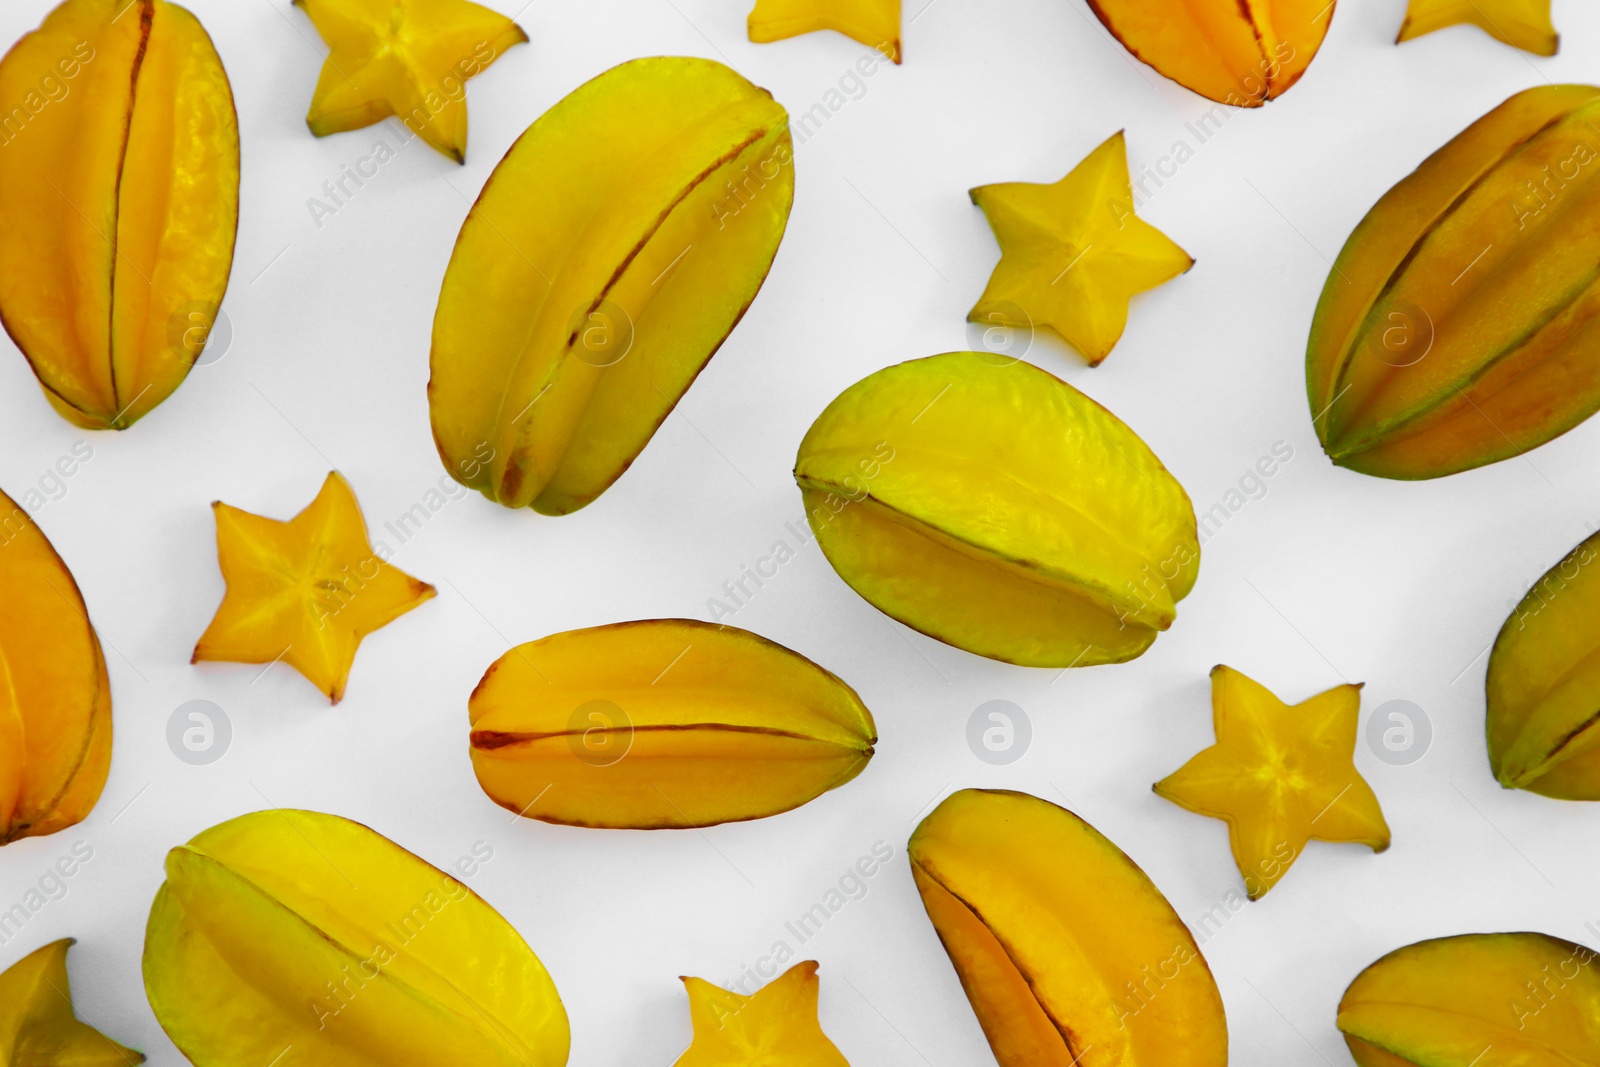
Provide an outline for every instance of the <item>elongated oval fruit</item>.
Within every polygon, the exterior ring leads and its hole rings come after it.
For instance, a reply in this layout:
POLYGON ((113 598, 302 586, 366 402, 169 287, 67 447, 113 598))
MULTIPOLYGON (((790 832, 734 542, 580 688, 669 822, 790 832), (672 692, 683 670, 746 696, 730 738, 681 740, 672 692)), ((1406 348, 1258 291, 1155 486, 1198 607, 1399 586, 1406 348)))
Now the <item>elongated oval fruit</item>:
POLYGON ((119 1044, 76 1017, 65 961, 74 939, 62 939, 40 947, 0 974, 0 1065, 7 1067, 129 1067, 145 1062, 144 1055, 119 1044))
POLYGON ((1323 42, 1334 12, 1335 0, 1088 0, 1101 22, 1132 54, 1168 78, 1205 97, 1234 106, 1257 107, 1289 90, 1303 75, 1323 42))
POLYGON ((1579 544, 1532 587, 1503 624, 1490 655, 1486 685, 1488 750, 1492 769, 1503 786, 1569 800, 1600 800, 1600 565, 1600 533, 1579 544))
POLYGON ((149 1002, 164 1030, 195 1067, 268 1064, 292 1048, 292 1062, 315 1067, 434 1067, 451 1064, 559 1067, 568 1061, 569 1031, 565 1010, 546 970, 515 929, 467 886, 359 823, 324 813, 278 809, 247 814, 215 826, 167 854, 165 881, 154 899, 146 930, 142 972, 149 1002))
POLYGON ((532 124, 497 167, 462 227, 443 285, 434 324, 429 397, 435 443, 452 477, 505 505, 564 515, 592 501, 629 466, 742 316, 765 278, 784 231, 793 197, 792 147, 787 114, 768 94, 718 62, 689 58, 647 58, 626 63, 581 86, 532 124))
POLYGON ((846 390, 816 420, 800 446, 795 468, 811 527, 831 564, 851 587, 886 614, 938 640, 983 656, 1028 666, 1079 666, 1128 660, 1140 655, 1175 618, 1177 602, 1189 593, 1199 569, 1199 548, 1194 510, 1183 489, 1134 431, 1078 390, 1029 364, 971 352, 955 352, 899 364, 874 373, 846 390))
POLYGON ((1600 276, 1593 250, 1600 237, 1600 88, 1563 84, 1536 88, 1515 95, 1459 134, 1381 198, 1354 231, 1334 265, 1316 310, 1307 353, 1308 396, 1318 437, 1335 464, 1382 477, 1416 479, 1444 476, 1521 454, 1569 430, 1600 408, 1600 276))
POLYGON ((1363 1067, 1525 1067, 1600 1063, 1600 962, 1589 948, 1540 933, 1464 934, 1424 941, 1393 951, 1367 968, 1350 984, 1339 1005, 1337 1023, 1356 1062, 1363 1067))
POLYGON ((110 684, 101 648, 75 580, 44 534, 21 507, 0 491, 0 845, 25 837, 52 834, 83 820, 98 800, 109 772, 112 741, 110 684))
POLYGON ((867 766, 877 739, 873 718, 856 693, 840 679, 799 654, 743 629, 672 618, 625 623, 559 633, 512 649, 490 666, 470 698, 471 758, 480 784, 492 800, 515 813, 549 822, 596 827, 647 829, 698 827, 786 812, 852 780, 867 766))
POLYGON ((0 317, 58 412, 79 427, 128 428, 174 392, 202 354, 219 314, 234 255, 240 173, 237 122, 228 78, 205 30, 189 11, 163 0, 66 0, 0 61, 0 102, 11 110, 0 115, 0 317))
POLYGON ((1224 1009, 1215 981, 1190 932, 1155 885, 1118 847, 1070 811, 1025 793, 967 789, 948 796, 917 828, 908 845, 913 874, 924 904, 1001 1067, 1061 1067, 1117 1064, 1121 1067, 1225 1067, 1228 1045, 1224 1009))

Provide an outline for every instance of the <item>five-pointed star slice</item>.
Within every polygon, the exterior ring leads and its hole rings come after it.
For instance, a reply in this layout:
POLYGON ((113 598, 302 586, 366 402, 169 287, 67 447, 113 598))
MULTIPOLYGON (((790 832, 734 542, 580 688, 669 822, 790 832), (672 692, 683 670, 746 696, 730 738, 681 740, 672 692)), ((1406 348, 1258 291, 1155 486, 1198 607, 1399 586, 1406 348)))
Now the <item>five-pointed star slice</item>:
POLYGON ((317 137, 364 127, 394 115, 436 149, 460 163, 464 162, 468 125, 465 82, 483 71, 511 46, 529 40, 520 26, 497 12, 466 0, 294 0, 308 15, 329 48, 306 121, 317 137))
POLYGON ((434 596, 435 589, 381 560, 369 542, 365 523, 350 485, 336 472, 330 472, 314 502, 286 523, 215 502, 219 562, 227 587, 221 606, 195 648, 192 661, 272 663, 282 659, 339 703, 362 638, 434 596))
POLYGON ((987 217, 1003 254, 969 320, 985 326, 1029 330, 1037 325, 1048 327, 1083 353, 1091 365, 1098 365, 1118 342, 1126 325, 1130 298, 1186 272, 1195 262, 1183 249, 1135 214, 1123 133, 1117 132, 1055 184, 1007 183, 972 188, 969 195, 987 217))
POLYGON ((66 1065, 73 1067, 128 1067, 144 1062, 145 1056, 114 1041, 75 1017, 65 960, 73 939, 62 939, 32 952, 0 975, 0 1063, 23 1065, 66 1065))
POLYGON ((748 37, 754 43, 768 43, 816 31, 832 29, 877 50, 898 65, 902 60, 900 36, 901 0, 758 0, 747 21, 748 37))
POLYGON ((848 1067, 848 1062, 822 1031, 818 1018, 818 963, 807 961, 795 965, 750 997, 725 990, 698 978, 683 977, 690 1002, 693 1042, 673 1067, 848 1067))
POLYGON ((1551 0, 1410 0, 1396 43, 1407 41, 1449 26, 1464 24, 1475 25, 1502 42, 1540 56, 1554 56, 1559 49, 1559 36, 1551 20, 1551 0))
POLYGON ((1192 811, 1227 821, 1234 858, 1252 901, 1273 888, 1311 839, 1364 844, 1381 853, 1390 845, 1390 831, 1375 795, 1353 765, 1358 726, 1360 685, 1345 684, 1289 707, 1263 686, 1234 669, 1219 665, 1211 673, 1216 744, 1195 756, 1183 768, 1153 786, 1160 795, 1192 811))

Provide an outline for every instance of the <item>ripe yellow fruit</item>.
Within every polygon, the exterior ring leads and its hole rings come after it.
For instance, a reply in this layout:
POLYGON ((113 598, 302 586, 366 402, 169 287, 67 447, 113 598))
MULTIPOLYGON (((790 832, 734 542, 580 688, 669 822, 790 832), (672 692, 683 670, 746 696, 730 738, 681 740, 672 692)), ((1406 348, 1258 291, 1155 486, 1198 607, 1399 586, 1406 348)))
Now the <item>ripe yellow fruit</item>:
POLYGON ((146 993, 157 1020, 195 1067, 268 1064, 292 1047, 293 1062, 311 1067, 435 1067, 448 1062, 500 1067, 562 1067, 567 1061, 570 1037, 565 1009, 546 970, 515 929, 468 887, 361 824, 317 812, 276 809, 247 814, 212 827, 171 852, 147 924, 143 961, 146 993))
POLYGON ((14 110, 0 117, 0 316, 57 411, 76 425, 97 429, 129 427, 175 391, 201 356, 217 321, 231 268, 237 224, 240 169, 237 123, 229 80, 206 32, 190 12, 165 0, 66 0, 0 61, 0 99, 14 110))
POLYGON ((794 470, 817 541, 839 575, 876 608, 931 637, 982 656, 1029 666, 1065 667, 1124 661, 1140 655, 1175 619, 1177 602, 1189 593, 1198 572, 1200 550, 1193 508, 1185 491, 1134 431, 1078 390, 1030 364, 973 352, 954 352, 886 367, 847 389, 818 417, 800 446, 794 470))
POLYGON ((0 974, 0 1065, 7 1067, 130 1067, 144 1062, 144 1055, 117 1043, 75 1016, 65 959, 74 939, 62 939, 37 949, 0 974))
POLYGON ((917 828, 908 844, 913 874, 926 908, 1001 1067, 1068 1067, 1075 1064, 1116 1064, 1125 1067, 1226 1067, 1228 1038, 1222 1001, 1211 972, 1190 932, 1155 885, 1119 848, 1072 812, 1025 793, 967 789, 948 796, 917 828))
POLYGON ((1541 933, 1464 934, 1424 941, 1398 949, 1369 966, 1350 984, 1339 1005, 1337 1023, 1359 1067, 1508 1067, 1517 1066, 1600 1063, 1600 964, 1590 948, 1541 933))
POLYGON ((1600 679, 1600 566, 1600 534, 1584 540, 1537 581, 1503 624, 1490 654, 1486 686, 1488 751, 1492 769, 1503 786, 1569 800, 1600 800, 1600 679))
POLYGON ((1168 78, 1209 99, 1239 107, 1257 107, 1287 91, 1300 79, 1319 50, 1332 19, 1336 0, 1088 0, 1101 22, 1132 54, 1168 78))
POLYGON ((25 837, 51 834, 82 821, 97 802, 109 771, 112 737, 110 684, 102 651, 81 595, 68 569, 30 516, 4 493, 0 493, 0 585, 5 607, 0 613, 0 845, 25 837))
POLYGON ((758 818, 790 810, 856 778, 873 755, 876 733, 871 714, 847 684, 803 656, 746 630, 690 620, 649 620, 560 633, 513 648, 490 667, 470 698, 472 762, 481 786, 494 801, 517 814, 550 822, 599 827, 647 829, 694 827, 758 818))
POLYGON ((1549 84, 1517 94, 1472 124, 1383 196, 1352 233, 1329 275, 1312 324, 1306 364, 1309 405, 1323 448, 1336 464, 1384 478, 1419 479, 1451 474, 1522 454, 1569 430, 1600 408, 1600 281, 1594 269, 1593 245, 1600 233, 1600 185, 1591 179, 1600 168, 1600 87, 1549 84))
POLYGON ((578 88, 530 126, 491 175, 461 231, 444 280, 434 324, 429 399, 435 443, 452 477, 501 504, 558 515, 577 510, 599 496, 633 461, 756 297, 782 238, 793 197, 793 152, 786 111, 768 95, 720 62, 669 56, 627 62, 578 88))

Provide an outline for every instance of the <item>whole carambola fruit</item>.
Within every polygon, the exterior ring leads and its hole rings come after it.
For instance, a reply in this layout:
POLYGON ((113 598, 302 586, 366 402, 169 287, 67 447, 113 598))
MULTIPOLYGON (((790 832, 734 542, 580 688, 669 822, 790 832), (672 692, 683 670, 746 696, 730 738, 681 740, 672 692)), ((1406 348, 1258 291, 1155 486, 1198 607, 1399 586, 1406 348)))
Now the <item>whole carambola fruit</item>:
POLYGON ((1569 800, 1600 800, 1600 565, 1600 533, 1579 544, 1535 583, 1503 624, 1489 658, 1486 687, 1488 753, 1494 773, 1503 786, 1569 800))
POLYGON ((98 801, 108 774, 112 747, 111 698, 109 680, 101 647, 74 578, 32 518, 8 496, 0 492, 0 845, 25 837, 51 834, 82 821, 98 801))
POLYGON ((150 908, 142 970, 148 999, 162 1027, 195 1067, 270 1064, 292 1048, 290 1062, 316 1067, 437 1067, 441 1064, 560 1067, 567 1062, 570 1036, 565 1010, 547 971, 513 927, 468 887, 360 823, 324 813, 277 809, 244 815, 208 829, 166 856, 166 879, 150 908))
POLYGON ((876 731, 871 714, 848 684, 796 652, 740 628, 690 620, 671 619, 630 622, 560 633, 513 648, 491 665, 470 697, 471 757, 480 785, 498 804, 524 817, 582 826, 643 829, 698 827, 763 817, 790 810, 856 778, 873 755, 876 731))
POLYGON ((1218 987, 1192 935, 1162 893, 1126 854, 1073 812, 1023 792, 965 789, 948 796, 917 828, 907 846, 913 874, 928 916, 947 952, 1001 1067, 1065 1067, 1100 1064, 1127 1067, 1225 1067, 1229 1037, 1218 987))
POLYGON ((66 0, 0 61, 0 136, 0 317, 59 414, 85 428, 127 428, 175 391, 201 356, 218 321, 232 263, 237 225, 240 170, 237 122, 228 78, 205 30, 190 12, 165 0, 66 0))
POLYGON ((1133 430, 1078 390, 1030 364, 975 352, 954 352, 886 367, 850 387, 824 410, 801 442, 795 468, 811 527, 829 562, 846 582, 880 611, 932 637, 979 655, 1028 666, 1065 667, 1124 661, 1139 656, 1175 618, 1177 602, 1189 593, 1198 572, 1200 551, 1193 508, 1183 488, 1133 430))
POLYGON ((1595 250, 1600 241, 1600 89, 1580 84, 1537 87, 1515 95, 1467 128, 1382 197, 1353 232, 1332 269, 1315 313, 1307 354, 1307 390, 1316 433, 1333 462, 1367 474, 1404 479, 1433 478, 1517 456, 1569 430, 1600 408, 1600 279, 1595 250))
POLYGON ((1359 1067, 1561 1067, 1600 1063, 1600 965, 1592 949, 1540 933, 1463 934, 1423 941, 1393 951, 1366 968, 1349 986, 1338 1006, 1337 1025, 1359 1067))
POLYGON ((705 59, 660 57, 626 62, 578 88, 532 124, 498 165, 464 223, 444 280, 434 324, 429 397, 434 440, 451 476, 500 503, 556 515, 578 510, 601 494, 629 466, 754 300, 777 251, 793 200, 793 165, 787 113, 770 95, 722 64, 705 59))

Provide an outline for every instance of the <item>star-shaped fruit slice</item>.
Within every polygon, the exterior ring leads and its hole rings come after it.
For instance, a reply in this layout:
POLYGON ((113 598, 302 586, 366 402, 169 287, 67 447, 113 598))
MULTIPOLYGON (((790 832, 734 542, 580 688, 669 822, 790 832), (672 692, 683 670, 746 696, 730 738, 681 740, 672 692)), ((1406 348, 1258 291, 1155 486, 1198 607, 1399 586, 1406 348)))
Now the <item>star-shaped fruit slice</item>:
POLYGON ((271 663, 283 660, 339 703, 361 639, 434 596, 435 589, 383 561, 369 542, 366 525, 350 485, 336 472, 331 472, 311 505, 287 522, 259 516, 219 502, 212 504, 216 515, 219 563, 227 586, 222 604, 195 648, 192 661, 271 663))
POLYGON ((294 0, 307 14, 329 48, 306 121, 316 137, 365 127, 392 115, 401 119, 413 133, 456 162, 464 162, 468 125, 465 83, 487 68, 508 49, 529 39, 513 20, 469 0, 294 0))
POLYGON ((144 1062, 145 1056, 114 1041, 75 1017, 66 965, 66 954, 75 941, 63 938, 33 952, 0 974, 0 1063, 18 1065, 70 1065, 74 1067, 126 1067, 144 1062))
POLYGON ((1407 41, 1453 25, 1468 24, 1477 26, 1501 42, 1541 56, 1554 56, 1559 49, 1559 37, 1551 18, 1551 0, 1410 0, 1396 43, 1407 41))
POLYGON ((1135 214, 1123 132, 1119 131, 1097 148, 1060 181, 1050 184, 1012 182, 972 188, 970 199, 984 211, 1003 254, 969 320, 986 326, 1030 330, 1036 326, 1048 327, 1083 353, 1091 365, 1099 365, 1124 333, 1130 298, 1186 272, 1195 262, 1183 249, 1135 214))
POLYGON ((750 997, 724 989, 698 978, 683 977, 690 1001, 693 1041, 673 1067, 849 1067, 845 1058, 823 1032, 818 1019, 818 964, 813 960, 798 963, 750 997))
POLYGON ((1260 898, 1278 882, 1311 839, 1364 844, 1381 853, 1390 845, 1390 831, 1374 793, 1355 768, 1353 758, 1358 729, 1360 685, 1344 684, 1291 707, 1238 670, 1219 665, 1211 673, 1216 744, 1195 756, 1178 771, 1154 785, 1156 793, 1194 812, 1227 821, 1233 854, 1251 900, 1260 898))
POLYGON ((898 65, 902 60, 900 36, 901 0, 758 0, 747 21, 749 40, 758 43, 768 43, 820 30, 834 30, 877 50, 898 65))

